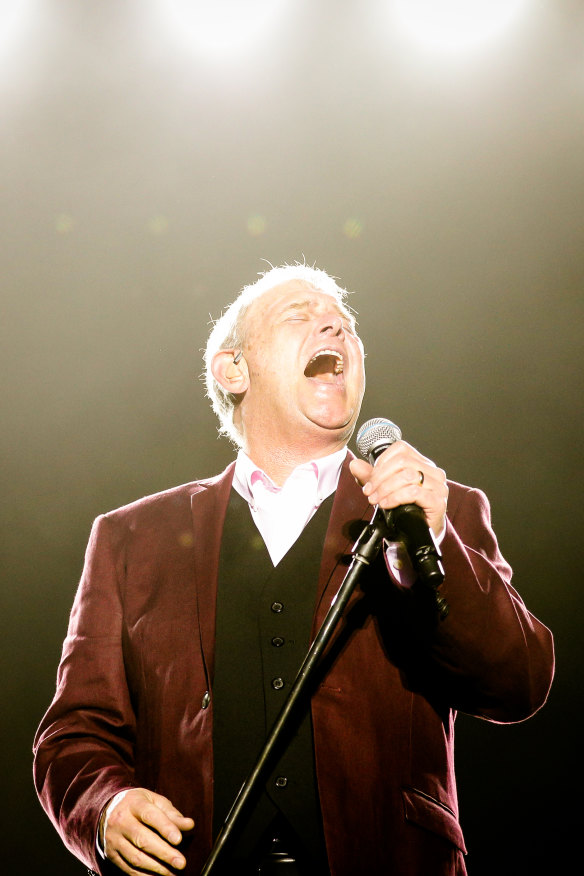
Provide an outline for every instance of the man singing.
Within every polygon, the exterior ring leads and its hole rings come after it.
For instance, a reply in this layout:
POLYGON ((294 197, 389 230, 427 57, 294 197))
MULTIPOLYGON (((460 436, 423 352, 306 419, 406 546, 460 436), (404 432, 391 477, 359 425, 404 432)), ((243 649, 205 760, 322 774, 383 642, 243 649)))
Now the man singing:
POLYGON ((420 507, 440 549, 446 578, 439 592, 450 608, 446 618, 433 614, 401 544, 388 542, 362 579, 317 673, 310 699, 298 713, 260 789, 221 861, 221 873, 293 876, 453 876, 465 873, 463 836, 459 825, 453 755, 456 710, 501 723, 526 719, 545 703, 554 671, 551 633, 531 615, 510 583, 511 571, 498 549, 486 498, 480 491, 449 481, 440 468, 402 440, 383 451, 374 467, 346 450, 360 411, 365 384, 364 352, 345 293, 326 273, 304 265, 272 269, 242 291, 212 329, 205 352, 207 388, 223 432, 240 448, 236 460, 221 475, 152 495, 96 519, 64 646, 55 696, 35 739, 35 779, 40 799, 68 848, 92 870, 103 874, 200 873, 226 816, 292 686, 297 671, 345 575, 352 544, 377 505, 386 510, 410 503, 420 507))

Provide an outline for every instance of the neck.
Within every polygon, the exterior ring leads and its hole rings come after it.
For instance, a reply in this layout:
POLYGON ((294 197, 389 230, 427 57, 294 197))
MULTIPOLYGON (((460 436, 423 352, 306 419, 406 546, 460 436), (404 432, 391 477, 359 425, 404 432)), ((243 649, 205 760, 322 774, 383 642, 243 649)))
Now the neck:
POLYGON ((265 447, 260 444, 255 445, 247 441, 243 449, 252 461, 267 474, 276 485, 282 486, 295 468, 299 465, 331 454, 341 449, 347 444, 344 439, 334 443, 330 442, 325 445, 305 446, 300 447, 296 445, 288 446, 265 447))

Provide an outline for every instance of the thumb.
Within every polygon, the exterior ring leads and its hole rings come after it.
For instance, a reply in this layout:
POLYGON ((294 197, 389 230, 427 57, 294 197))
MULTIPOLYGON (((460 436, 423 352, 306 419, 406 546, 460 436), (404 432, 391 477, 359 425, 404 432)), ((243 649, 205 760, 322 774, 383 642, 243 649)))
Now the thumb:
POLYGON ((351 473, 360 484, 362 487, 369 480, 373 469, 371 464, 364 460, 355 459, 350 461, 349 466, 351 473))

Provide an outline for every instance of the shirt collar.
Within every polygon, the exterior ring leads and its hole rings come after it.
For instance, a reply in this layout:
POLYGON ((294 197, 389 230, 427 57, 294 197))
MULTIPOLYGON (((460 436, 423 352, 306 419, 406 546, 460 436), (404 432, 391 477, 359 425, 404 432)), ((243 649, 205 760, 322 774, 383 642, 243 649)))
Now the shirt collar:
MULTIPOLYGON (((313 471, 317 479, 317 495, 319 504, 326 498, 333 493, 338 484, 341 468, 347 453, 347 446, 340 450, 328 455, 302 464, 296 467, 289 476, 288 480, 298 477, 301 472, 313 471)), ((253 506, 254 502, 253 485, 260 478, 263 483, 270 491, 279 492, 281 488, 274 484, 268 476, 250 458, 244 451, 240 450, 237 457, 234 474, 233 486, 241 496, 253 506)))

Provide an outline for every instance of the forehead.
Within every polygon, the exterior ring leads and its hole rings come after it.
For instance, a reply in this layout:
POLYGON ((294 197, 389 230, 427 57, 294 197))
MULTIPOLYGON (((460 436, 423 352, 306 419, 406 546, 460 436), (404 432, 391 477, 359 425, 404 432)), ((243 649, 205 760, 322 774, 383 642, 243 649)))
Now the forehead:
POLYGON ((315 288, 304 281, 297 279, 278 285, 267 291, 257 298, 251 305, 248 312, 248 327, 260 317, 263 324, 268 319, 274 319, 290 308, 320 311, 331 307, 353 322, 353 317, 349 309, 345 306, 340 298, 330 293, 315 288))

